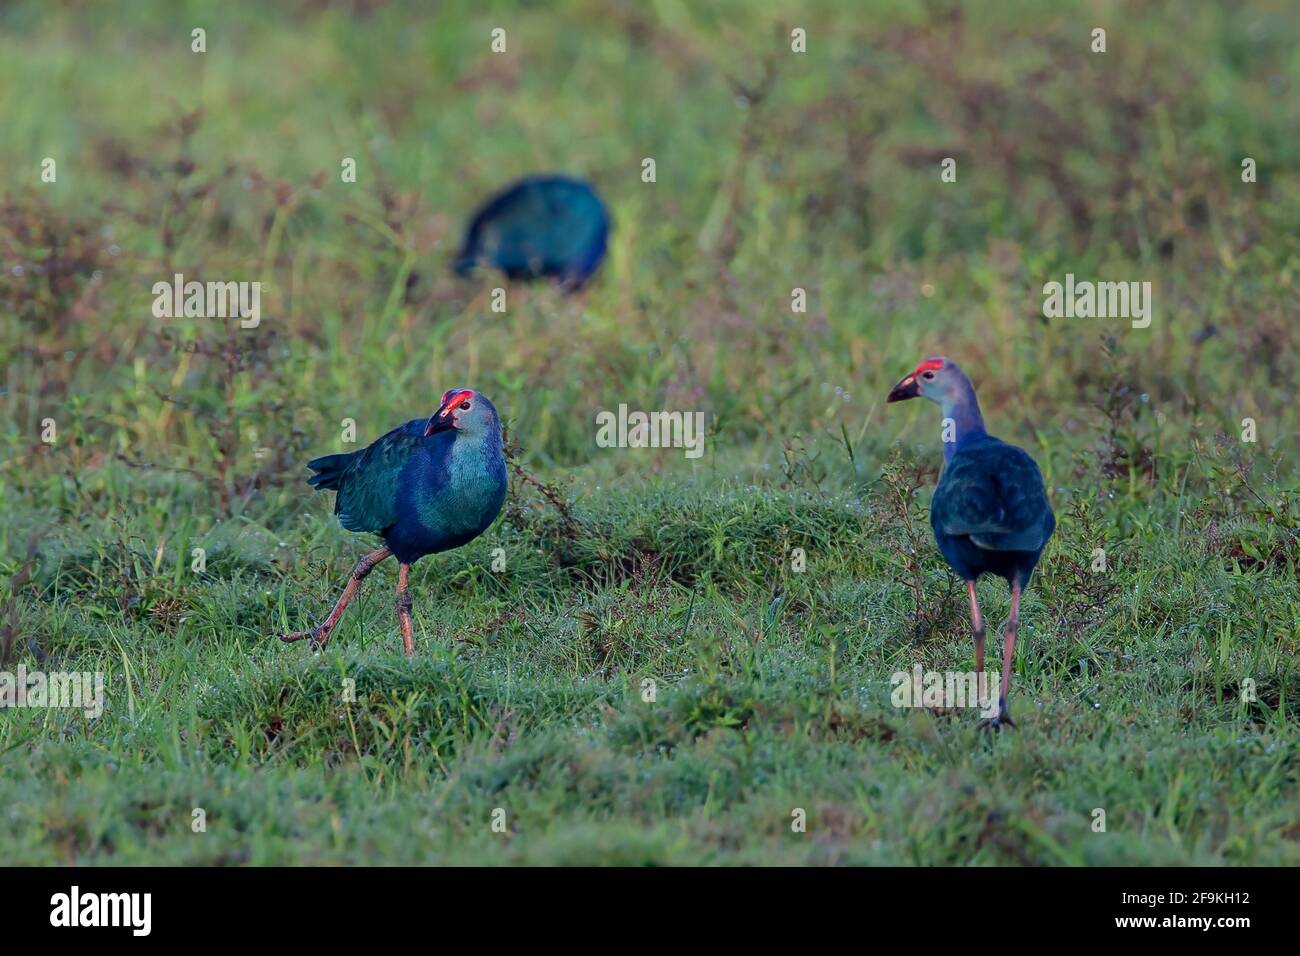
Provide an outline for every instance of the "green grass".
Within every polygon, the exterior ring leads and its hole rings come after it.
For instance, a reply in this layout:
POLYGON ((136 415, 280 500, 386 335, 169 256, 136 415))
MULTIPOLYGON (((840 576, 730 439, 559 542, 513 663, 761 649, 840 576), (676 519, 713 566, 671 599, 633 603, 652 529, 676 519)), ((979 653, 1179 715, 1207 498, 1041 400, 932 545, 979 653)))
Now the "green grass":
MULTIPOLYGON (((1284 4, 1153 4, 1135 10, 1021 1, 946 14, 947 5, 895 2, 865 15, 831 3, 493 5, 285 4, 17 4, 0 9, 0 324, 0 644, 5 666, 104 672, 107 708, 97 720, 68 709, 0 710, 0 837, 9 863, 460 863, 1289 864, 1300 862, 1300 585, 1296 292, 1300 261, 1300 21, 1284 4), (1011 702, 1018 730, 989 737, 972 711, 894 708, 891 673, 974 667, 963 593, 932 546, 925 508, 942 460, 935 409, 884 406, 890 384, 931 353, 956 357, 973 376, 991 428, 1040 460, 1060 525, 1024 603, 1011 702), (416 659, 404 659, 393 610, 394 567, 376 570, 323 655, 273 639, 323 616, 368 539, 344 532, 302 480, 307 457, 340 450, 344 418, 366 443, 461 383, 482 389, 507 417, 516 468, 504 517, 477 542, 415 566, 416 659), (545 168, 589 175, 610 202, 616 224, 608 262, 581 297, 512 285, 505 315, 490 311, 491 278, 462 284, 447 273, 461 223, 476 201, 514 176, 545 168), (264 281, 262 327, 210 319, 155 320, 150 286, 173 275, 264 281), (707 412, 708 453, 597 448, 595 413, 619 405, 707 412), (1042 285, 1065 275, 1153 282, 1155 322, 1043 319, 1042 285), (1087 52, 1095 25, 1108 27, 1108 53, 1087 52), (792 27, 808 30, 809 53, 788 52, 792 27), (958 158, 958 183, 938 181, 943 156, 958 158), (339 182, 342 157, 358 159, 358 183, 339 182), (193 27, 207 28, 207 54, 188 51, 193 27), (1259 182, 1241 183, 1242 157, 1257 159, 1259 182), (509 35, 505 56, 487 47, 495 26, 509 35), (42 158, 57 159, 58 182, 40 182, 42 158), (791 313, 792 288, 808 290, 808 312, 791 313), (645 156, 657 159, 657 183, 640 181, 645 156)), ((991 627, 1009 611, 1002 582, 982 584, 991 627)))

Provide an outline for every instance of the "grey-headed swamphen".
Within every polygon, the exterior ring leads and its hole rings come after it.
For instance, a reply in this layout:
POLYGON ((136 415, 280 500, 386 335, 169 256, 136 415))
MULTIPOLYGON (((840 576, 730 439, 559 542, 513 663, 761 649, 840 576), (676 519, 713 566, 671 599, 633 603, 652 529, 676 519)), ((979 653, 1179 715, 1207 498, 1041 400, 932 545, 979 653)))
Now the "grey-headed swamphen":
POLYGON ((411 565, 423 556, 460 547, 487 530, 499 513, 507 493, 507 476, 498 411, 486 397, 468 388, 445 391, 437 411, 431 417, 408 421, 358 452, 329 455, 308 462, 314 473, 307 481, 316 488, 336 490, 334 511, 345 530, 378 533, 385 546, 360 558, 343 592, 324 622, 311 630, 282 636, 287 643, 309 638, 314 647, 324 647, 347 606, 372 568, 392 555, 399 561, 396 610, 406 655, 413 654, 412 601, 407 585, 411 565))
POLYGON ((947 357, 926 359, 892 388, 886 400, 891 403, 922 396, 942 406, 945 466, 931 503, 931 525, 938 548, 954 572, 966 582, 975 642, 977 679, 983 684, 985 630, 974 584, 984 572, 1006 578, 1011 592, 1010 616, 1005 629, 998 716, 988 723, 993 728, 1014 724, 1009 715, 1007 700, 1022 594, 1056 525, 1038 465, 1026 451, 987 434, 972 383, 960 367, 947 357))
POLYGON ((458 275, 469 276, 479 264, 500 270, 512 279, 523 280, 552 277, 569 290, 583 285, 594 273, 604 257, 610 225, 606 207, 589 183, 563 176, 548 175, 524 178, 487 201, 472 217, 454 267, 458 275))

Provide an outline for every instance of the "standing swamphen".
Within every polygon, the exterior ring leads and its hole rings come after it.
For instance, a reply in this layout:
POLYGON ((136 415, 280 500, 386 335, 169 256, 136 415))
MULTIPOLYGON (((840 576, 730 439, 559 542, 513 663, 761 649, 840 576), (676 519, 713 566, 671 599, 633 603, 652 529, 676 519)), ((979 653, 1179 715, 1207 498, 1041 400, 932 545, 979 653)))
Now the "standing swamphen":
POLYGON ((488 201, 472 218, 454 268, 458 275, 469 276, 479 263, 501 269, 510 279, 533 279, 545 276, 555 277, 568 289, 580 287, 595 271, 604 257, 610 222, 605 206, 590 185, 582 181, 560 176, 539 176, 522 179, 488 201))
POLYGON ((430 418, 413 420, 389 432, 359 452, 330 455, 310 461, 307 466, 315 472, 308 480, 313 487, 336 490, 334 511, 345 530, 379 533, 386 545, 360 559, 337 603, 323 623, 309 631, 284 635, 281 640, 291 642, 309 638, 315 647, 324 647, 347 606, 372 568, 392 555, 399 560, 396 609, 406 654, 413 654, 411 599, 407 586, 410 566, 423 556, 456 548, 479 536, 497 518, 507 493, 507 477, 498 412, 486 397, 470 389, 451 389, 444 393, 438 411, 430 418))
POLYGON ((976 652, 976 669, 983 696, 985 630, 974 583, 985 571, 1006 578, 1011 590, 1011 609, 1005 632, 998 716, 989 723, 994 730, 1003 724, 1014 725, 1006 705, 1017 633, 1020 597, 1056 524, 1038 465, 1029 454, 986 433, 973 385, 959 366, 945 357, 925 360, 890 390, 887 403, 923 397, 942 406, 945 467, 931 502, 931 523, 936 542, 947 563, 967 584, 976 652))

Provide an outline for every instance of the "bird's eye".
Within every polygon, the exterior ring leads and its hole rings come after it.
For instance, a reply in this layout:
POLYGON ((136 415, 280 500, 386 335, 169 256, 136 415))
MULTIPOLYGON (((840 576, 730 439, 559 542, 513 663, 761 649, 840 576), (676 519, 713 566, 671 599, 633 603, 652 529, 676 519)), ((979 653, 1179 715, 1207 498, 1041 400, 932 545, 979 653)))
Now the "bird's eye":
POLYGON ((928 371, 923 373, 922 377, 927 380, 933 380, 935 377, 935 373, 931 371, 928 371))
POLYGON ((460 410, 470 410, 470 402, 466 401, 459 405, 460 410))

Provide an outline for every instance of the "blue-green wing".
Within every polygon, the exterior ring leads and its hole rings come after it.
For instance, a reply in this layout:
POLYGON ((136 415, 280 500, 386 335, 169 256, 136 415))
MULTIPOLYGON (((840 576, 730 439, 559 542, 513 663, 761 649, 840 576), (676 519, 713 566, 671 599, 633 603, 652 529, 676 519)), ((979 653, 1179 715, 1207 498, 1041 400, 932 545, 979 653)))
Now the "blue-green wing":
POLYGON ((996 440, 958 452, 947 465, 931 504, 931 521, 936 534, 969 537, 977 546, 991 550, 1036 551, 1043 547, 1054 525, 1042 477, 1036 462, 1023 450, 996 440))
POLYGON ((310 462, 308 466, 320 472, 310 480, 316 487, 336 489, 334 510, 343 528, 358 532, 381 532, 396 523, 399 483, 401 474, 421 446, 426 419, 415 419, 384 435, 362 451, 346 455, 329 456, 310 462))

